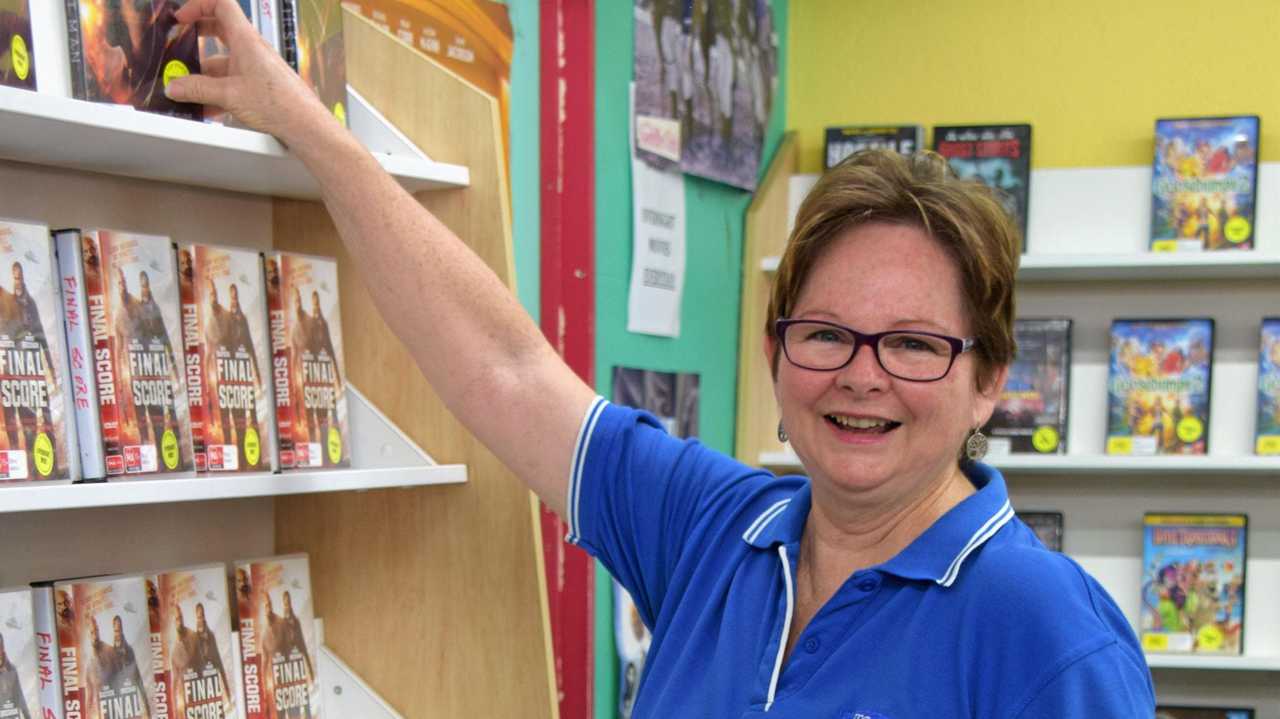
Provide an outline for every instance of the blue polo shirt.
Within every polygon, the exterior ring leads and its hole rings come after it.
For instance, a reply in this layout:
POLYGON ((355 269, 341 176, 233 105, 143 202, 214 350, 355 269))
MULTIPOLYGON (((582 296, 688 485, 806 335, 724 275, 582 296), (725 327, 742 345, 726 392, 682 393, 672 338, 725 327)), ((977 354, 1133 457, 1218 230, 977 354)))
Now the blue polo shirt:
POLYGON ((1155 714, 1151 678, 1132 628, 1103 588, 1068 557, 1046 550, 1012 511, 1002 476, 992 467, 976 463, 969 476, 977 489, 889 562, 854 573, 804 629, 789 658, 782 657, 794 601, 793 583, 801 537, 811 504, 807 478, 772 476, 691 441, 670 438, 651 415, 596 400, 585 417, 575 450, 568 498, 569 539, 600 559, 631 595, 653 637, 633 715, 639 719, 769 717, 804 719, 1147 719, 1155 714))

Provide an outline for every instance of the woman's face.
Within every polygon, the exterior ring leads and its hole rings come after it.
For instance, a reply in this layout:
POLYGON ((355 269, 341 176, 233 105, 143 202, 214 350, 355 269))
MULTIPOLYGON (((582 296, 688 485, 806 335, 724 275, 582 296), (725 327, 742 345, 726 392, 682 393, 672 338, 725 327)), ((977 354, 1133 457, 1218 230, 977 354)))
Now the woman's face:
MULTIPOLYGON (((919 492, 955 469, 957 454, 969 430, 984 423, 991 414, 1005 375, 1002 370, 990 389, 981 393, 975 386, 975 361, 972 351, 958 356, 945 378, 932 382, 912 382, 895 378, 880 368, 870 347, 863 346, 844 369, 823 372, 801 369, 780 358, 775 392, 792 446, 815 481, 833 483, 836 489, 873 492, 880 501, 919 492), (872 429, 851 429, 839 423, 850 418, 883 423, 872 429)), ((796 303, 792 318, 832 321, 868 334, 900 329, 920 330, 961 338, 970 337, 958 269, 944 249, 917 227, 882 223, 859 225, 840 236, 816 262, 796 303)), ((766 352, 772 352, 774 340, 766 340, 766 352)))

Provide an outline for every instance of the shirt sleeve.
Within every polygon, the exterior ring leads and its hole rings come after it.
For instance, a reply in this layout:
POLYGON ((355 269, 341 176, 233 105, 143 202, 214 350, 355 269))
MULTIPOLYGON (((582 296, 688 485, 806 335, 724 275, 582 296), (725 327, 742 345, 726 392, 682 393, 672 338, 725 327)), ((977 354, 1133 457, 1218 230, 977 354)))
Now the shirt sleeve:
POLYGON ((676 570, 694 533, 707 531, 741 504, 772 475, 746 466, 693 440, 683 440, 668 436, 657 419, 644 412, 611 404, 598 397, 586 414, 578 436, 571 469, 567 511, 569 528, 568 540, 597 557, 630 594, 647 626, 654 626, 676 570))
POLYGON ((1119 642, 1111 642, 1074 661, 1053 677, 1034 695, 1023 709, 1014 715, 1015 719, 1129 719, 1153 716, 1155 711, 1154 691, 1149 669, 1119 642))

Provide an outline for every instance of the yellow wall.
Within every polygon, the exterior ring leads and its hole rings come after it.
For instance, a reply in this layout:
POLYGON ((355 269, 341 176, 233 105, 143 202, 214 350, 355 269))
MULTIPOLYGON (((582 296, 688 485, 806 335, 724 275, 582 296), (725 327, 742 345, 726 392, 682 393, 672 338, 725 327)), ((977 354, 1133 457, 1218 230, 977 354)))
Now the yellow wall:
POLYGON ((802 172, 820 171, 823 127, 842 124, 917 123, 929 128, 936 124, 1030 122, 1033 126, 1033 165, 1041 168, 1150 164, 1154 120, 1158 117, 1254 113, 1262 117, 1262 160, 1280 161, 1280 0, 889 0, 798 0, 791 4, 788 126, 799 131, 802 172))

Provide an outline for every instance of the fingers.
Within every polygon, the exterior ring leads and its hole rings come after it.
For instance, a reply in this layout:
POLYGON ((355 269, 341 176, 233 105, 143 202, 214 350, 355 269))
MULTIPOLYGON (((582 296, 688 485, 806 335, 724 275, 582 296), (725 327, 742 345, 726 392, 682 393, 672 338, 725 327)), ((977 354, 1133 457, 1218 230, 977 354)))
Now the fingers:
POLYGON ((202 75, 190 75, 172 79, 165 89, 166 96, 177 102, 197 103, 222 107, 226 106, 226 89, 227 79, 202 75))
POLYGON ((211 26, 213 33, 225 42, 232 36, 242 33, 247 29, 253 30, 248 18, 235 0, 190 0, 176 11, 175 17, 180 24, 198 23, 198 29, 201 34, 208 34, 211 26))
POLYGON ((218 55, 201 59, 201 73, 210 77, 221 78, 227 75, 230 58, 226 55, 218 55))

